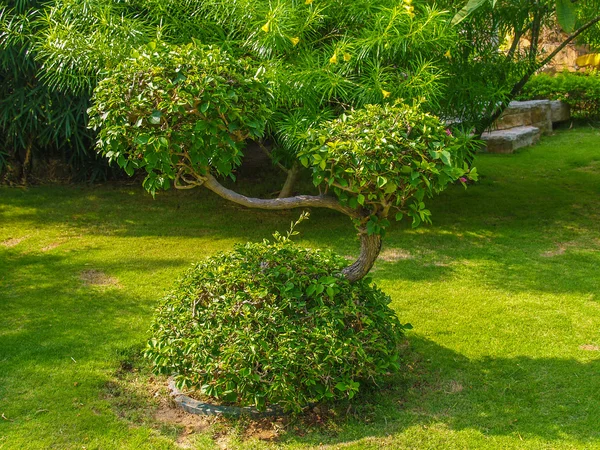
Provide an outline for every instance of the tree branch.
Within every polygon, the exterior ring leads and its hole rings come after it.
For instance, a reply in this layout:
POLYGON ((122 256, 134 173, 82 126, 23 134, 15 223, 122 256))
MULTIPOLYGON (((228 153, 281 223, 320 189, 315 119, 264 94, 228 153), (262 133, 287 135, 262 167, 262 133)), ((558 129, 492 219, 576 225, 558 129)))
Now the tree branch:
POLYGON ((335 210, 344 214, 352 218, 360 218, 359 212, 351 208, 341 205, 337 199, 333 197, 323 195, 315 196, 301 195, 292 197, 269 199, 250 198, 228 189, 219 183, 211 174, 203 176, 204 181, 203 186, 225 199, 249 208, 253 208, 271 210, 282 210, 306 207, 320 207, 335 210))
POLYGON ((589 21, 584 25, 577 30, 562 43, 541 62, 538 66, 539 69, 549 63, 555 56, 569 44, 580 35, 596 24, 600 22, 600 16, 598 16, 593 19, 589 21))
POLYGON ((288 169, 280 163, 279 162, 275 162, 270 150, 264 145, 262 141, 258 140, 257 142, 260 148, 269 158, 275 165, 285 173, 288 174, 290 170, 288 169))
POLYGON ((564 41, 542 61, 531 66, 531 67, 527 72, 513 87, 507 97, 495 110, 493 114, 479 124, 475 131, 475 135, 478 137, 497 120, 504 111, 508 105, 519 93, 535 72, 550 62, 556 55, 581 34, 596 24, 600 22, 600 16, 597 16, 578 29, 564 41))

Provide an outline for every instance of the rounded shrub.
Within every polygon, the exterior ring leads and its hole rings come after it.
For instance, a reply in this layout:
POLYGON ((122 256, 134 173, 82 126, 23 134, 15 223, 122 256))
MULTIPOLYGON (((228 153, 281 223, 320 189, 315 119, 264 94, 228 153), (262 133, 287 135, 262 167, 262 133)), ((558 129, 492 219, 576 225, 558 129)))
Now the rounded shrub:
POLYGON ((388 305, 391 299, 366 279, 351 284, 339 273, 348 261, 328 251, 301 248, 276 234, 277 241, 239 245, 231 252, 211 257, 191 268, 159 306, 151 328, 152 337, 147 346, 146 356, 152 359, 156 373, 173 374, 179 388, 195 388, 204 395, 226 402, 263 409, 268 405, 277 404, 287 411, 300 411, 304 405, 329 399, 352 398, 363 384, 373 382, 400 369, 398 348, 404 328, 388 305))

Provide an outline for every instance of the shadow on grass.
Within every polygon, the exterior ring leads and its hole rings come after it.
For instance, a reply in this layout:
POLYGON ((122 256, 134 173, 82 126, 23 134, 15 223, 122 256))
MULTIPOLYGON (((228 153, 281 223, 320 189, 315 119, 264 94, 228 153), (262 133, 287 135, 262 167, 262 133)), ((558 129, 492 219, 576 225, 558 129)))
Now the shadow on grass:
MULTIPOLYGON (((600 278, 590 276, 600 262, 600 241, 592 239, 600 230, 592 215, 585 218, 585 211, 571 206, 579 197, 570 195, 560 201, 548 200, 543 189, 535 192, 528 182, 517 179, 505 195, 492 185, 475 186, 465 192, 458 189, 433 201, 436 224, 432 227, 414 231, 406 224, 393 227, 384 240, 384 253, 378 262, 374 277, 388 281, 439 281, 455 275, 461 264, 473 264, 473 282, 512 291, 571 292, 590 294, 600 291, 600 278), (386 251, 405 250, 409 257, 385 260, 386 251), (465 211, 470 215, 464 216, 459 211, 465 211)), ((120 237, 176 237, 211 240, 258 241, 270 237, 275 230, 286 231, 290 222, 298 217, 299 211, 272 211, 250 210, 225 201, 202 189, 185 192, 174 191, 159 195, 155 201, 138 186, 105 186, 93 189, 80 186, 36 188, 28 192, 5 190, 11 209, 0 207, 0 218, 6 223, 29 223, 37 227, 56 223, 80 233, 120 237)), ((359 245, 350 221, 334 211, 314 210, 311 220, 300 227, 301 237, 314 246, 332 248, 344 255, 357 256, 359 245)))
POLYGON ((409 338, 413 347, 409 372, 401 379, 377 392, 362 395, 354 404, 354 412, 334 427, 335 431, 320 430, 311 432, 302 437, 289 435, 284 440, 307 445, 354 443, 369 438, 380 438, 397 435, 410 428, 446 428, 456 431, 474 431, 486 436, 512 436, 518 439, 539 438, 551 442, 574 440, 584 444, 599 443, 598 413, 600 409, 600 359, 584 363, 570 359, 517 357, 513 358, 487 358, 471 360, 430 340, 414 335, 409 338))
POLYGON ((108 277, 104 278, 104 272, 113 273, 128 269, 134 270, 139 273, 181 266, 183 261, 178 258, 168 259, 144 258, 145 264, 133 264, 128 260, 113 261, 103 264, 97 261, 84 265, 76 255, 85 255, 87 249, 75 249, 66 254, 0 252, 0 265, 3 269, 0 281, 0 307, 2 344, 0 348, 0 375, 8 373, 10 368, 15 369, 22 365, 45 364, 50 366, 60 359, 69 361, 72 355, 87 359, 91 354, 99 355, 99 348, 106 350, 116 340, 126 340, 132 331, 132 327, 146 329, 139 322, 147 323, 159 298, 152 298, 150 293, 144 293, 147 297, 134 297, 121 286, 118 280, 108 277), (83 276, 88 270, 101 275, 98 283, 83 276))
MULTIPOLYGON (((337 425, 335 432, 314 431, 303 437, 289 435, 284 440, 307 444, 355 442, 368 437, 381 437, 398 434, 411 427, 443 426, 453 430, 473 430, 485 436, 507 436, 538 437, 547 441, 558 441, 566 438, 585 443, 597 442, 600 437, 597 421, 600 408, 600 359, 585 363, 570 359, 517 357, 513 358, 485 358, 473 360, 413 333, 409 338, 413 349, 407 359, 410 369, 402 379, 380 391, 363 395, 355 404, 355 418, 351 415, 337 425)), ((2 275, 2 301, 0 305, 2 344, 0 348, 0 400, 20 403, 24 413, 40 400, 60 402, 73 396, 70 378, 72 357, 93 367, 99 364, 110 367, 105 359, 125 342, 139 341, 156 300, 135 298, 115 287, 102 288, 85 286, 79 278, 82 267, 71 262, 66 256, 30 254, 17 255, 5 253, 0 256, 0 264, 5 269, 2 275), (47 376, 61 370, 66 374, 54 380, 47 376), (29 390, 16 400, 23 388, 29 390)), ((178 265, 178 260, 152 260, 150 267, 178 265)), ((94 375, 94 383, 100 382, 102 375, 94 375)))

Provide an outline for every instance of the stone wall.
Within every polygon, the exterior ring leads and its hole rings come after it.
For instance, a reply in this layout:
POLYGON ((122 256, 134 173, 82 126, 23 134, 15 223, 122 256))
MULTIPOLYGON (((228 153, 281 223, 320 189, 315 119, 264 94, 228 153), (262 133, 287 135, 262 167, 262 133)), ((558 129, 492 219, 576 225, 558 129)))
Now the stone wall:
MULTIPOLYGON (((565 70, 572 72, 580 70, 576 64, 576 59, 580 56, 590 53, 590 48, 586 45, 569 44, 554 57, 552 61, 541 70, 542 72, 551 73, 561 72, 565 70)), ((539 44, 542 51, 542 57, 551 53, 569 36, 558 28, 551 29, 549 28, 543 31, 539 44)), ((521 48, 525 48, 529 47, 530 43, 528 39, 522 39, 520 44, 521 48)))

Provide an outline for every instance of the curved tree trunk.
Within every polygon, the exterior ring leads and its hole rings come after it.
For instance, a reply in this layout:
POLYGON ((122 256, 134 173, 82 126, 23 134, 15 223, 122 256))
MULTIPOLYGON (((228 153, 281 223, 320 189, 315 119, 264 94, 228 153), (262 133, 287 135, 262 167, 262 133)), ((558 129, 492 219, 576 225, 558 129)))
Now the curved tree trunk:
POLYGON ((357 260, 352 264, 344 269, 342 272, 351 283, 359 280, 365 276, 372 268, 381 250, 382 240, 379 234, 368 235, 365 231, 361 231, 360 237, 361 241, 361 251, 357 260))
MULTIPOLYGON (((322 207, 332 209, 343 213, 352 218, 360 218, 359 213, 351 208, 341 205, 336 198, 328 196, 312 196, 302 195, 284 198, 268 199, 250 198, 226 188, 222 185, 212 175, 208 174, 203 176, 198 185, 202 185, 223 198, 250 208, 273 210, 282 210, 303 207, 322 207)), ((361 251, 357 260, 341 271, 350 282, 358 281, 366 275, 373 266, 380 252, 382 243, 381 235, 377 234, 369 235, 364 227, 360 229, 361 251)), ((180 189, 188 187, 179 186, 180 189)))
POLYGON ((210 174, 201 176, 201 181, 196 185, 202 185, 215 193, 225 199, 246 207, 251 208, 271 210, 282 210, 306 207, 318 207, 332 209, 341 212, 350 217, 354 218, 358 217, 358 213, 351 208, 343 205, 334 197, 325 195, 312 196, 308 195, 301 195, 283 198, 265 199, 247 197, 229 189, 220 184, 216 178, 210 174))
POLYGON ((286 198, 292 196, 295 185, 298 178, 299 173, 300 169, 298 164, 294 164, 288 171, 286 180, 277 198, 286 198))

